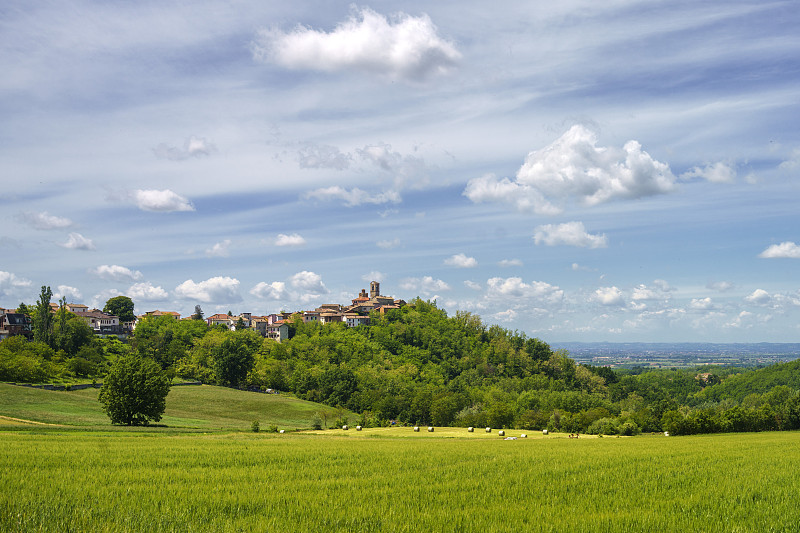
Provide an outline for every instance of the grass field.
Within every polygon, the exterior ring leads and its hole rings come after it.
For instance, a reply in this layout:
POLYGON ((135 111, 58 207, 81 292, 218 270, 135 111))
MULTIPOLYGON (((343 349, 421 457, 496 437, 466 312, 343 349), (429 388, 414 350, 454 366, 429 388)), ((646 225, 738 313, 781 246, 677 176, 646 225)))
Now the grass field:
MULTIPOLYGON (((330 424, 339 416, 337 409, 302 400, 286 395, 270 395, 204 385, 200 386, 177 386, 172 388, 167 398, 167 409, 159 425, 168 427, 174 430, 249 430, 253 420, 259 420, 262 430, 273 424, 283 429, 310 428, 316 412, 326 412, 330 424)), ((0 384, 0 418, 0 428, 21 425, 20 420, 87 428, 111 429, 109 420, 98 401, 98 389, 88 389, 77 391, 49 391, 5 384, 0 384)), ((356 415, 347 413, 353 421, 356 415)))
POLYGON ((473 434, 462 428, 438 428, 432 433, 407 427, 291 432, 283 435, 245 432, 255 417, 268 424, 283 420, 287 428, 298 427, 321 406, 288 398, 209 387, 175 387, 170 394, 164 426, 130 429, 110 425, 96 402, 97 391, 53 392, 0 386, 0 469, 0 531, 400 531, 574 531, 733 532, 798 531, 800 509, 795 500, 800 490, 800 432, 758 433, 682 437, 578 438, 529 432, 529 439, 506 440, 477 428, 473 434))

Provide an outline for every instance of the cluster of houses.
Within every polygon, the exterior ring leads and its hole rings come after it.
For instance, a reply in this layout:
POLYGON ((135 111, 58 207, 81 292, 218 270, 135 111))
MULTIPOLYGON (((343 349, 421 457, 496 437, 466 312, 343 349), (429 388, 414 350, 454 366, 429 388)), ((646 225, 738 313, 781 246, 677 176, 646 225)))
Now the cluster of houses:
MULTIPOLYGON (((288 324, 297 319, 302 319, 303 323, 316 322, 323 324, 341 322, 350 327, 369 324, 369 312, 376 311, 383 313, 391 309, 398 309, 407 303, 404 301, 380 295, 380 283, 372 280, 368 294, 364 288, 350 304, 325 304, 311 311, 284 312, 262 316, 257 316, 250 313, 242 313, 235 316, 231 314, 216 314, 204 319, 209 326, 223 326, 231 330, 242 327, 255 330, 263 336, 280 342, 288 338, 289 332, 288 324)), ((121 322, 118 317, 81 304, 66 304, 67 310, 84 319, 96 334, 125 336, 132 331, 140 320, 149 317, 170 316, 178 321, 182 319, 180 313, 156 310, 140 315, 132 322, 121 322)), ((0 339, 15 335, 31 336, 31 323, 29 317, 11 310, 0 308, 0 339)), ((57 304, 51 304, 55 311, 59 310, 57 304)), ((190 320, 194 317, 186 317, 182 320, 190 320)))

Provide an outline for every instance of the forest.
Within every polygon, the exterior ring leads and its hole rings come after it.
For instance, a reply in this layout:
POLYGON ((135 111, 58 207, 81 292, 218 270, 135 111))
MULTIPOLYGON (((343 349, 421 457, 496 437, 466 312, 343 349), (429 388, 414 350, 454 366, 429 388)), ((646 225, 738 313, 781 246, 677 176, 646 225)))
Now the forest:
POLYGON ((485 325, 478 315, 458 311, 451 317, 434 302, 415 299, 402 308, 372 314, 370 324, 348 329, 344 324, 304 323, 299 316, 290 325, 290 340, 279 343, 250 330, 230 331, 222 326, 210 327, 202 320, 176 320, 170 317, 144 317, 127 340, 94 336, 80 319, 62 309, 50 318, 49 332, 37 327, 36 308, 31 309, 35 338, 12 337, 0 342, 0 382, 61 382, 80 379, 101 381, 114 359, 128 352, 156 360, 170 377, 252 390, 273 390, 360 413, 360 425, 418 424, 445 426, 512 428, 610 435, 626 435, 665 431, 675 435, 705 433, 800 429, 800 360, 761 368, 713 367, 668 370, 641 368, 619 370, 575 363, 566 352, 553 349, 544 341, 494 325, 485 325))

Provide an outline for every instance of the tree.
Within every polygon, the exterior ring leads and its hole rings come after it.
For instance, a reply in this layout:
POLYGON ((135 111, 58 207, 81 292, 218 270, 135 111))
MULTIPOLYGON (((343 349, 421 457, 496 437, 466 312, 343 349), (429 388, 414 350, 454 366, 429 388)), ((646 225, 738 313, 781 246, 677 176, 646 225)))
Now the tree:
POLYGON ((33 326, 34 340, 44 343, 52 347, 53 335, 53 315, 50 307, 50 303, 52 296, 52 292, 49 286, 42 286, 39 298, 34 311, 33 326))
POLYGON ((134 309, 134 303, 131 298, 124 296, 116 296, 108 300, 103 308, 103 312, 111 314, 118 317, 121 322, 131 322, 135 320, 134 309))
POLYGON ((170 387, 170 381, 157 362, 151 359, 132 354, 119 357, 106 376, 99 395, 99 400, 113 424, 138 425, 160 420, 166 406, 166 400, 170 387))
POLYGON ((245 330, 231 332, 226 335, 223 341, 213 352, 214 368, 216 380, 219 385, 237 386, 245 380, 255 363, 255 355, 262 342, 261 336, 256 332, 245 330))
POLYGON ((191 318, 195 320, 203 320, 204 316, 203 312, 200 305, 199 304, 195 306, 195 311, 193 315, 191 315, 191 318))

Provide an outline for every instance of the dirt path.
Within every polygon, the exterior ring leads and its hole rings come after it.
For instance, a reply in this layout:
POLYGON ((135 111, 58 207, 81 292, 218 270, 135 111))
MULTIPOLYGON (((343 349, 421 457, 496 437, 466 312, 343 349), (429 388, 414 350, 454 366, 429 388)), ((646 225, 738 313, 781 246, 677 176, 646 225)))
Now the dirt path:
POLYGON ((47 426, 60 426, 60 424, 53 424, 35 421, 17 418, 0 415, 0 422, 4 421, 9 421, 24 424, 38 425, 47 426))

